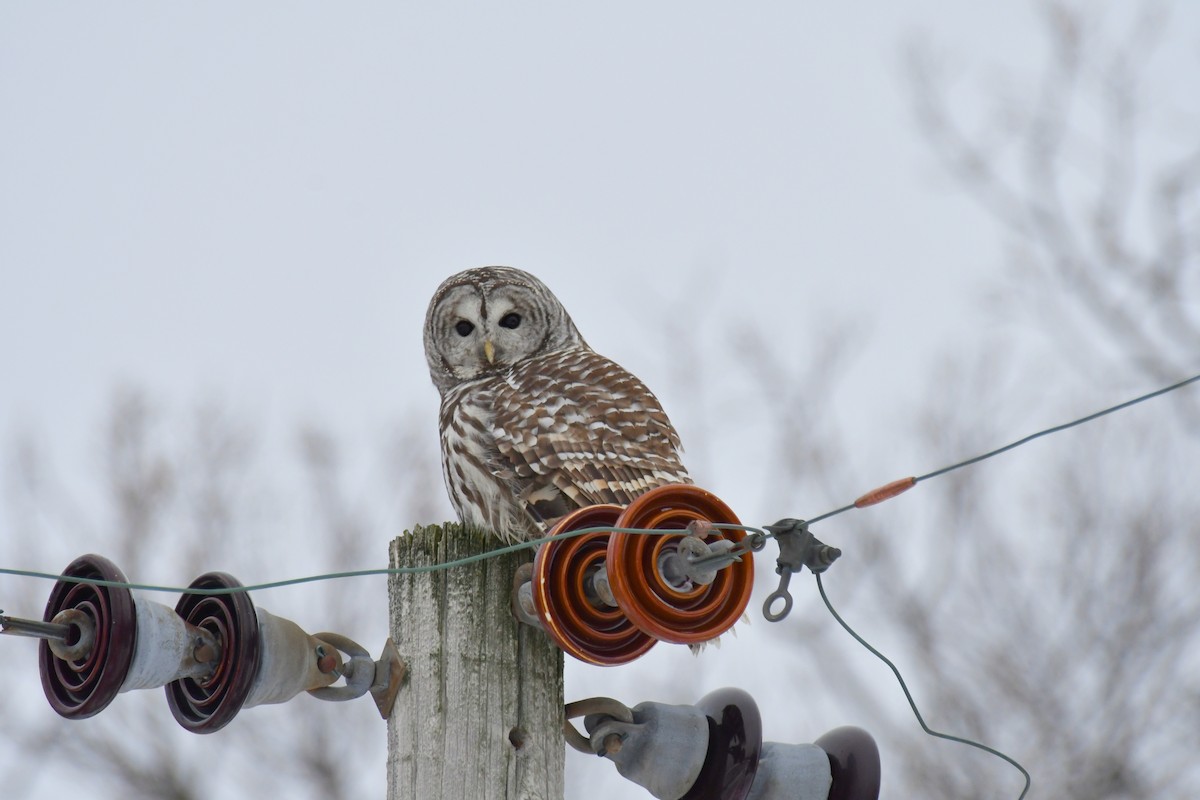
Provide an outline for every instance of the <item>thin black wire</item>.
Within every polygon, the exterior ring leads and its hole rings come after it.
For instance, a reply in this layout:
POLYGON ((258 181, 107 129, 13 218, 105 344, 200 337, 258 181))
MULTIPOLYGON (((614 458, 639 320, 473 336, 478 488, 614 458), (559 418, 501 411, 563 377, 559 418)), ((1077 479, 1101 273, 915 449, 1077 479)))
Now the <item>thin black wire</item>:
POLYGON ((816 523, 838 515, 842 513, 856 508, 855 504, 851 503, 831 511, 826 512, 810 519, 806 521, 811 525, 816 523))
MULTIPOLYGON (((989 753, 1004 760, 1019 770, 1024 777, 1025 784, 1018 800, 1023 800, 1031 785, 1031 776, 1024 767, 1008 755, 982 743, 933 730, 925 722, 905 681, 896 665, 853 630, 837 612, 832 605, 824 589, 820 574, 816 572, 815 577, 820 595, 831 615, 855 640, 889 667, 899 683, 914 715, 924 732, 931 736, 965 744, 989 753)), ((1178 389, 1200 380, 1200 374, 1066 423, 1047 428, 990 451, 922 475, 913 479, 913 485, 991 458, 1045 436, 1074 427, 1178 389)), ((809 525, 858 507, 854 504, 849 504, 809 520, 809 525)))
MULTIPOLYGON (((1074 427, 1178 389, 1200 380, 1200 374, 1118 404, 1065 423, 1041 430, 998 448, 927 473, 913 479, 914 484, 922 482, 988 459, 1028 443, 1036 439, 1074 427)), ((825 520, 856 508, 856 504, 851 503, 807 520, 810 525, 825 520)))
POLYGON ((819 573, 815 573, 816 582, 821 597, 832 616, 855 640, 889 667, 895 676, 917 720, 924 732, 931 736, 964 744, 981 750, 1000 758, 1014 766, 1024 776, 1025 785, 1017 800, 1023 800, 1031 785, 1031 774, 1017 761, 1000 751, 979 742, 933 730, 926 724, 904 679, 895 664, 858 634, 838 613, 832 605, 826 593, 819 573))
POLYGON ((914 479, 918 483, 987 459, 1023 445, 1038 438, 1071 428, 1175 390, 1200 380, 1200 374, 1171 385, 1154 391, 1066 423, 1045 429, 983 454, 922 475, 914 479))

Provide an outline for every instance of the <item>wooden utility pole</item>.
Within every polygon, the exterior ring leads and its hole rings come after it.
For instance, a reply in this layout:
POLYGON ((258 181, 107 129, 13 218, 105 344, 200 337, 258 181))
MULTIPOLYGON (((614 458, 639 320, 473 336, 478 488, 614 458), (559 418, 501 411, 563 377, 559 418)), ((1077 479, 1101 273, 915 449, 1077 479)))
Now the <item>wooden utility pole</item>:
MULTIPOLYGON (((392 577, 389 582, 391 633, 408 673, 389 719, 388 800, 562 800, 564 795, 563 654, 541 631, 515 621, 510 610, 513 574, 520 564, 530 560, 531 552, 523 551, 448 570, 392 577)), ((497 546, 495 539, 454 524, 416 528, 391 542, 391 567, 435 565, 485 552, 497 546)))

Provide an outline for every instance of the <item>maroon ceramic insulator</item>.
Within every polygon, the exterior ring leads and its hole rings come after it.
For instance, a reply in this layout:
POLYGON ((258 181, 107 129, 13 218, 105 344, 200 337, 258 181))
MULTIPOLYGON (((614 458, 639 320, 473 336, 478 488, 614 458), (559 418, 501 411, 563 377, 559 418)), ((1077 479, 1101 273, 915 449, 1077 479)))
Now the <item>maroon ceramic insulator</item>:
POLYGON ((878 800, 881 784, 881 764, 878 748, 872 736, 865 730, 852 726, 843 726, 835 729, 821 736, 813 743, 826 752, 831 765, 832 783, 828 800, 878 800))
POLYGON ((710 736, 704 765, 692 788, 679 800, 746 800, 758 769, 762 746, 762 723, 756 701, 742 689, 728 687, 716 690, 703 697, 696 705, 708 718, 710 736))
MULTIPOLYGON (((52 708, 61 716, 71 719, 81 719, 93 716, 108 706, 120 691, 132 663, 137 639, 136 604, 128 588, 100 586, 59 580, 52 589, 43 617, 48 623, 59 613, 69 609, 77 610, 86 616, 94 627, 94 642, 86 653, 76 659, 61 659, 54 656, 46 640, 39 643, 39 670, 44 693, 52 708)), ((112 562, 102 556, 87 554, 72 561, 62 573, 65 577, 94 579, 126 583, 125 575, 112 562)))
MULTIPOLYGON (((168 684, 165 688, 171 712, 182 727, 194 733, 210 733, 221 729, 230 722, 246 702, 258 672, 262 656, 259 623, 254 606, 246 591, 220 595, 184 594, 176 606, 176 612, 187 622, 210 632, 220 644, 220 660, 210 675, 203 678, 184 678, 168 684)), ((220 572, 209 572, 190 583, 189 588, 210 589, 240 587, 241 583, 233 576, 220 572)))

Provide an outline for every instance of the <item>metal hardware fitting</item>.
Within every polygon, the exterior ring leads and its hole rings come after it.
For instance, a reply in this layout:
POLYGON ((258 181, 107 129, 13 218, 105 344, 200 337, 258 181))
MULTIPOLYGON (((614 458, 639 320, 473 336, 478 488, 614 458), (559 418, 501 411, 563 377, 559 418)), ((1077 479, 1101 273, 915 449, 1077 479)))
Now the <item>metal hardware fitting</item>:
POLYGON ((354 699, 370 692, 383 719, 388 719, 406 673, 406 666, 400 657, 392 639, 388 637, 379 660, 372 660, 367 650, 346 636, 331 632, 313 633, 314 638, 326 643, 348 656, 342 665, 341 675, 346 683, 342 686, 327 686, 311 689, 307 693, 319 699, 329 701, 344 701, 354 699))
MULTIPOLYGON (((45 640, 55 657, 64 661, 75 661, 87 658, 95 645, 96 628, 95 621, 87 614, 76 608, 66 608, 59 612, 48 622, 6 616, 0 610, 0 633, 45 640)), ((191 661, 198 665, 207 664, 220 660, 220 644, 211 632, 201 628, 188 627, 194 645, 191 655, 191 661)))
POLYGON ((571 724, 571 720, 580 717, 585 717, 585 727, 589 720, 594 721, 601 717, 614 719, 631 725, 634 719, 632 710, 616 699, 605 697, 594 697, 569 703, 563 708, 565 716, 563 730, 566 741, 571 747, 584 754, 594 754, 602 757, 614 755, 620 750, 625 738, 623 734, 614 732, 598 737, 588 738, 582 734, 571 724))
POLYGON ((815 574, 823 572, 841 555, 841 550, 822 543, 812 535, 805 520, 785 518, 772 525, 765 526, 766 530, 771 531, 780 549, 776 571, 781 576, 778 588, 764 601, 763 614, 768 621, 777 622, 786 617, 792 608, 793 599, 788 590, 791 575, 807 567, 815 574), (779 600, 783 600, 783 606, 777 613, 771 608, 779 600))
MULTIPOLYGON (((766 545, 767 537, 759 531, 747 531, 745 537, 739 542, 731 542, 726 546, 720 541, 705 545, 710 551, 706 554, 689 554, 688 569, 697 573, 712 572, 741 561, 741 556, 747 553, 761 551, 766 545)), ((698 520, 688 524, 689 536, 703 540, 716 525, 698 520)))

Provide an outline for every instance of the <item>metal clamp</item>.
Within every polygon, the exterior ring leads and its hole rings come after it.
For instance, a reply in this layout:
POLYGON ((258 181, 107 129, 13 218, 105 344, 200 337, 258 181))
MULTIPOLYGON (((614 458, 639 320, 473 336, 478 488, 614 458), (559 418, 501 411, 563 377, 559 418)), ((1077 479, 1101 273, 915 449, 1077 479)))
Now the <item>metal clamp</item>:
POLYGON ((788 591, 791 575, 807 567, 815 574, 823 572, 841 555, 841 550, 822 543, 812 535, 805 520, 785 518, 772 525, 765 526, 766 530, 771 531, 780 549, 776 571, 781 576, 778 588, 764 601, 763 614, 768 621, 777 622, 786 617, 792 608, 793 598, 788 591), (779 600, 783 600, 783 606, 777 613, 771 608, 779 600))
POLYGON ((579 717, 586 717, 585 726, 590 729, 595 727, 598 718, 603 717, 629 724, 634 722, 633 711, 616 699, 605 697, 594 697, 567 704, 564 709, 565 716, 563 729, 566 742, 573 748, 582 753, 602 756, 610 756, 619 752, 625 737, 621 733, 612 732, 602 736, 589 738, 579 732, 569 721, 579 717))
POLYGON ((696 585, 705 586, 714 582, 719 569, 741 561, 740 555, 728 555, 736 545, 732 540, 718 539, 710 544, 698 537, 690 535, 679 540, 673 548, 664 548, 658 559, 658 570, 663 579, 674 588, 683 591, 689 591, 696 585))
MULTIPOLYGON (((688 553, 688 569, 697 572, 708 570, 718 570, 733 563, 741 562, 741 556, 748 553, 761 551, 766 546, 767 538, 762 532, 748 531, 740 542, 733 543, 727 547, 723 546, 716 548, 706 544, 710 549, 707 554, 688 553)), ((687 527, 691 536, 703 539, 706 532, 704 526, 693 522, 687 527)), ((710 523, 706 525, 710 529, 717 527, 710 523)))
POLYGON ((383 719, 388 719, 407 669, 390 637, 386 641, 379 661, 373 660, 367 650, 350 638, 334 632, 322 632, 312 635, 350 657, 343 664, 341 675, 345 680, 345 685, 320 687, 308 690, 309 694, 321 700, 338 702, 355 699, 370 692, 383 719))

